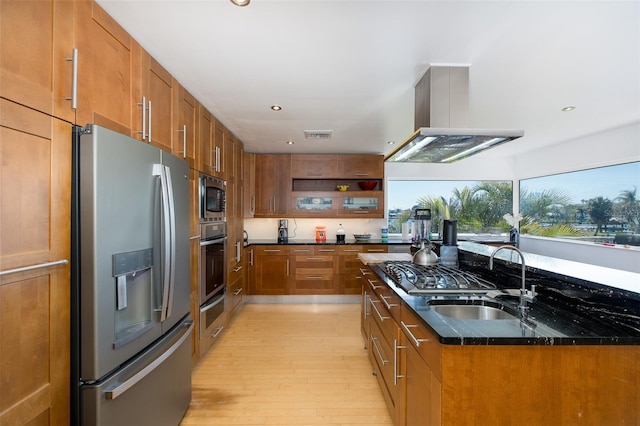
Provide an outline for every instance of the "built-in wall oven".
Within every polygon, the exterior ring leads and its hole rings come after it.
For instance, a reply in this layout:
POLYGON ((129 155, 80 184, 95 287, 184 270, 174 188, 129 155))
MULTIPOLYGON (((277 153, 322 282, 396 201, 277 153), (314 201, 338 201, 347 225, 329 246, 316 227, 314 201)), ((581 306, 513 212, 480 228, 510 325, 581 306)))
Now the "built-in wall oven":
POLYGON ((199 174, 199 209, 200 223, 221 222, 225 222, 226 218, 225 210, 226 208, 226 181, 201 173, 199 174))
POLYGON ((200 278, 199 282, 200 306, 200 337, 201 355, 207 350, 212 342, 222 330, 224 323, 226 280, 226 271, 227 247, 226 222, 200 223, 201 232, 200 249, 200 278))

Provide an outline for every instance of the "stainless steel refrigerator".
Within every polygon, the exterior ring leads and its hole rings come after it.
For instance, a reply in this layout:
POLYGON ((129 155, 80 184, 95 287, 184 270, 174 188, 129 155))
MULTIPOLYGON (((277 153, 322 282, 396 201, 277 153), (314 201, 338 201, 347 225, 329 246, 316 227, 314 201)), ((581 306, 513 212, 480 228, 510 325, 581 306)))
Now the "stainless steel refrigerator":
POLYGON ((74 128, 72 212, 72 416, 74 425, 178 425, 191 399, 191 360, 193 323, 190 318, 189 205, 189 169, 185 161, 152 146, 96 125, 74 128))

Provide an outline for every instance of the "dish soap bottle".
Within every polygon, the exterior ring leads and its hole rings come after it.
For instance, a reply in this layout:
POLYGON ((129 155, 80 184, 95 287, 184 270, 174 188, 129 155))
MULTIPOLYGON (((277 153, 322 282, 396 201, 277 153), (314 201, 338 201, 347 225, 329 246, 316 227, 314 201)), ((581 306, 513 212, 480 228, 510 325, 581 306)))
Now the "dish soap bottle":
POLYGON ((336 232, 336 242, 340 244, 344 244, 345 242, 345 232, 340 223, 339 226, 339 227, 336 232))

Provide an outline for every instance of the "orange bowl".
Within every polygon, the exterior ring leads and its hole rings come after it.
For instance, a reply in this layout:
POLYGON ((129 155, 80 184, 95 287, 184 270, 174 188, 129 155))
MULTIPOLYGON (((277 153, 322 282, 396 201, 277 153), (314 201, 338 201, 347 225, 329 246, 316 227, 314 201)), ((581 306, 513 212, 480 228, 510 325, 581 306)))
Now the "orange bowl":
POLYGON ((358 182, 358 184, 362 190, 373 190, 377 185, 377 181, 360 181, 362 182, 358 182))

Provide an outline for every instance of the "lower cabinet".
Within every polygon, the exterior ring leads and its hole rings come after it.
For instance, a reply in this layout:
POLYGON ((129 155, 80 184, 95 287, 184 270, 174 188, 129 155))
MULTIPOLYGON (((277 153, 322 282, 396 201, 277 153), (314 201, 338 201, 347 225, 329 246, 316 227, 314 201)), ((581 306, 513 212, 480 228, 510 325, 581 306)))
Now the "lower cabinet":
POLYGON ((239 310, 244 302, 245 286, 245 272, 244 270, 246 266, 245 257, 245 249, 242 252, 242 257, 243 261, 228 273, 228 280, 226 298, 225 303, 228 314, 228 318, 231 319, 239 310))
POLYGON ((360 268, 362 264, 357 257, 359 253, 387 253, 387 246, 380 244, 355 245, 313 244, 304 245, 288 244, 289 245, 253 246, 247 250, 250 254, 248 265, 248 294, 255 295, 323 295, 336 294, 357 295, 361 293, 362 289, 360 268))
POLYGON ((251 283, 250 294, 255 295, 282 295, 289 294, 290 268, 289 247, 285 246, 257 246, 253 249, 254 271, 254 278, 251 283))

